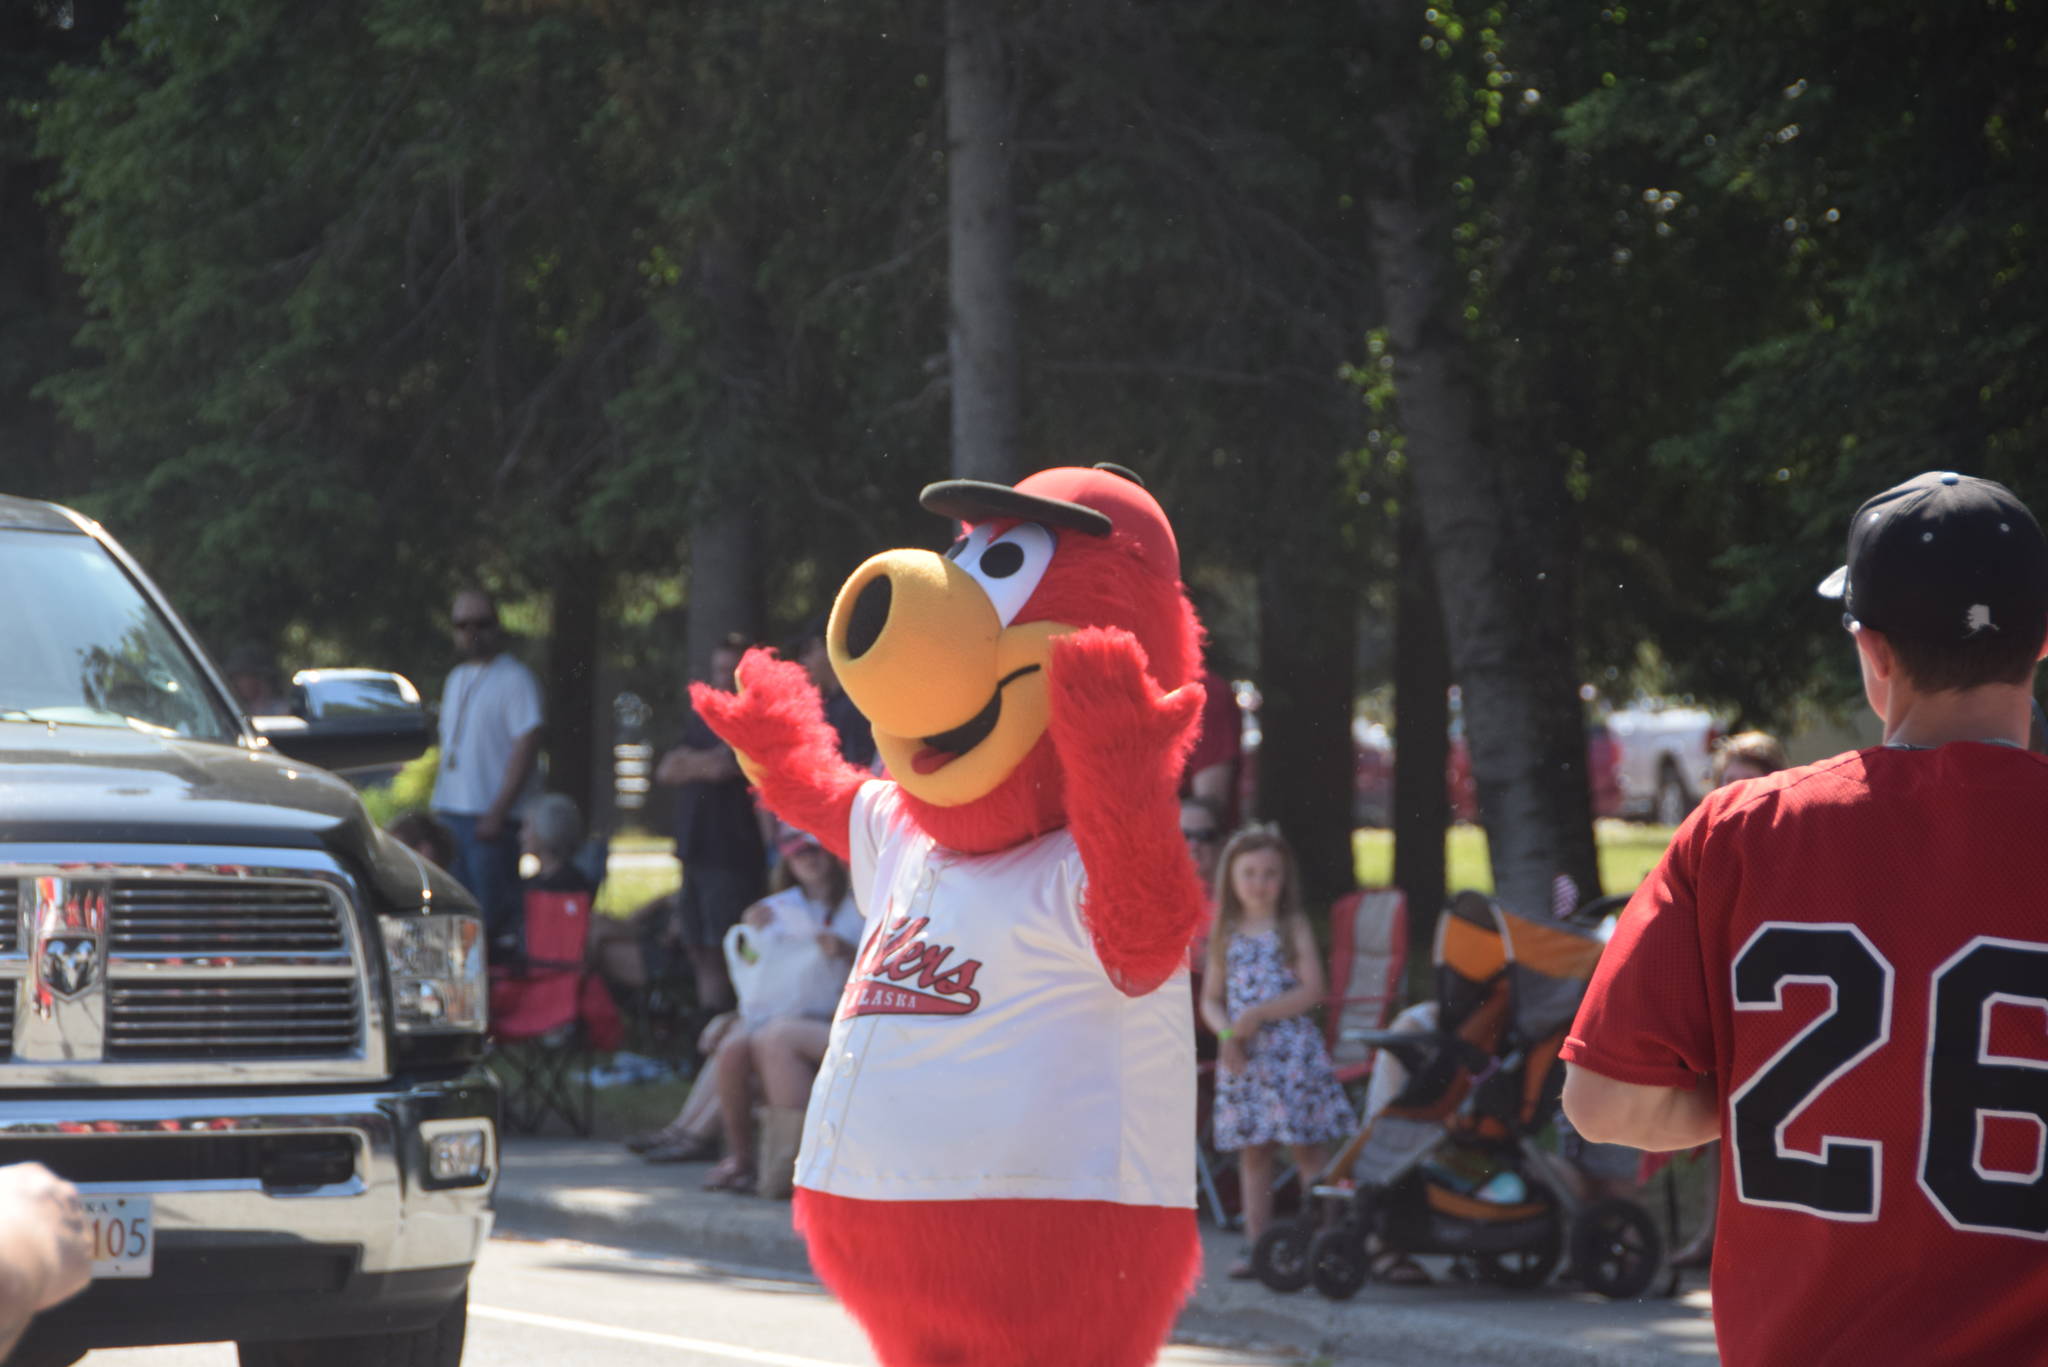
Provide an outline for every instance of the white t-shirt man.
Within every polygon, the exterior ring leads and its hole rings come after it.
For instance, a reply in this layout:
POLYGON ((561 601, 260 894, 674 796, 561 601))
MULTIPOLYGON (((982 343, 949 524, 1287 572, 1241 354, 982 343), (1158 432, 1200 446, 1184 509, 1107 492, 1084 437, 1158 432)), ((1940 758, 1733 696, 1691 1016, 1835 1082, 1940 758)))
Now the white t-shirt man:
POLYGON ((870 780, 857 794, 851 824, 852 884, 867 924, 808 1107, 796 1182, 806 1188, 846 1197, 902 1201, 1001 1198, 1100 1200, 1144 1206, 1191 1207, 1194 1202, 1195 1075, 1189 979, 1184 968, 1153 993, 1131 998, 1115 988, 1103 970, 1079 910, 1086 875, 1076 845, 1064 829, 995 855, 969 856, 938 847, 902 813, 896 784, 870 780))
MULTIPOLYGON (((516 658, 501 652, 484 661, 468 661, 457 665, 447 678, 439 718, 440 759, 432 801, 433 809, 460 815, 482 815, 495 801, 517 743, 543 724, 542 693, 534 674, 516 658)), ((530 772, 511 816, 521 811, 538 791, 538 775, 530 772)))

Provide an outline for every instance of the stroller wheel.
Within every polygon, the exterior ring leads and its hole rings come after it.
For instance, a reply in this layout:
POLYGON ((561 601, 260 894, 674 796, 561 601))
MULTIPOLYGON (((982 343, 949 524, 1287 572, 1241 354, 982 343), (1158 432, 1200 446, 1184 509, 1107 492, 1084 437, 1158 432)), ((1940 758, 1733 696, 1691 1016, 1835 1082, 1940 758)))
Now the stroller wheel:
POLYGON ((1664 1256, 1661 1237, 1648 1213, 1636 1203, 1623 1199, 1609 1199, 1596 1203, 1583 1212, 1572 1230, 1573 1265, 1587 1288, 1613 1299, 1638 1297, 1654 1279, 1664 1256))
POLYGON ((1362 1234, 1356 1227, 1347 1222, 1317 1232, 1308 1245, 1307 1257, 1311 1281, 1317 1291, 1334 1301, 1348 1299, 1358 1291, 1367 1279, 1369 1267, 1362 1234))
POLYGON ((1470 1264, 1480 1279, 1497 1286, 1521 1290, 1534 1289, 1547 1283, 1564 1257, 1566 1238, 1565 1218, 1556 1201, 1546 1188, 1537 1185, 1532 1192, 1532 1197, 1543 1202, 1549 1209, 1535 1237, 1527 1246, 1502 1252, 1472 1253, 1468 1255, 1470 1264))
POLYGON ((1311 1278, 1308 1252, 1311 1241, 1310 1228, 1304 1220, 1274 1222, 1260 1237, 1253 1247, 1250 1263, 1257 1278, 1270 1289, 1281 1292, 1294 1292, 1303 1288, 1311 1278))

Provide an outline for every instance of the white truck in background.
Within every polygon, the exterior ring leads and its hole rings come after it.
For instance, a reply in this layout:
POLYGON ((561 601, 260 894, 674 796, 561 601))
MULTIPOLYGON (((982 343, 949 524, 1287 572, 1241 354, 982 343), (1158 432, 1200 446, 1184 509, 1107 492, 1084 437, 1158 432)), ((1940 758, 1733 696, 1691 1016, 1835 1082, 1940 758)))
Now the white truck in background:
POLYGON ((1644 702, 1609 713, 1607 724, 1617 752, 1616 772, 1620 789, 1620 813, 1626 818, 1676 826, 1712 785, 1711 769, 1713 750, 1724 732, 1713 714, 1695 707, 1644 702))

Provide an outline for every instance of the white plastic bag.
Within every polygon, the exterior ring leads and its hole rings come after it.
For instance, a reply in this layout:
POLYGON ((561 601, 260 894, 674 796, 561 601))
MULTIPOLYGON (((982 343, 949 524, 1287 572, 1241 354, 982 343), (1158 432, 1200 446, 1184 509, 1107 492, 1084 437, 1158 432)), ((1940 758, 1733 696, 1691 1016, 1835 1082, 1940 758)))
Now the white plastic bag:
POLYGON ((833 1014, 847 979, 847 964, 821 949, 816 928, 770 926, 756 930, 742 922, 730 927, 724 939, 724 952, 741 1019, 752 1025, 783 1017, 833 1014))

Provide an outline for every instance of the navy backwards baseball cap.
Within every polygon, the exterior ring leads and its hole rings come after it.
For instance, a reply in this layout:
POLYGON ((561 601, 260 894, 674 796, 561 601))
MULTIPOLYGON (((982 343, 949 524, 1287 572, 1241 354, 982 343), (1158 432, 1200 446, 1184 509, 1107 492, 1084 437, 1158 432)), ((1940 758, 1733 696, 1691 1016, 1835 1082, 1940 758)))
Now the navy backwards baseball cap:
POLYGON ((1880 632, 1932 643, 1957 642, 2011 629, 2037 636, 2048 619, 2048 544, 2035 518, 2012 492, 1997 482, 1948 472, 1928 472, 1880 493, 1861 505, 1849 530, 1847 562, 1819 585, 1822 596, 1841 599, 1849 617, 1880 632))

